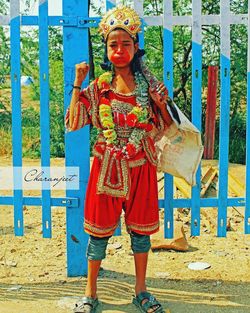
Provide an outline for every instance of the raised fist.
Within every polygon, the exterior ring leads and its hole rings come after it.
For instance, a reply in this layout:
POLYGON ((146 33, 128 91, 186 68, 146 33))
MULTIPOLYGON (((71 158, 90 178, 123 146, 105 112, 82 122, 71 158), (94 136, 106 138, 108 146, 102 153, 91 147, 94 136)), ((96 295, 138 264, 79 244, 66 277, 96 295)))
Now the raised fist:
POLYGON ((81 62, 83 63, 76 64, 75 67, 75 85, 81 86, 82 82, 84 81, 87 75, 89 70, 89 65, 85 62, 81 62))

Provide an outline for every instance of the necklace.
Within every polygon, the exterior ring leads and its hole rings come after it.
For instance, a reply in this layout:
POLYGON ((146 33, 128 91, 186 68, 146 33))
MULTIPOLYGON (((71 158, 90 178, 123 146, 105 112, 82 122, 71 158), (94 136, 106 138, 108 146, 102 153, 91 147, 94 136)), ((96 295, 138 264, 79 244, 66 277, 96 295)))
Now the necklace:
MULTIPOLYGON (((137 72, 135 74, 135 81, 136 85, 135 89, 133 93, 136 97, 136 106, 127 114, 126 119, 126 125, 134 128, 130 136, 126 145, 121 148, 117 147, 117 134, 115 129, 115 125, 112 114, 112 110, 110 100, 105 97, 100 98, 99 112, 101 125, 103 126, 103 134, 106 139, 108 149, 118 157, 124 157, 127 159, 129 159, 136 155, 140 148, 141 144, 141 140, 144 136, 146 132, 152 130, 152 125, 149 121, 149 116, 148 109, 149 103, 148 86, 142 74, 137 72)), ((108 73, 103 73, 105 74, 101 75, 98 81, 98 86, 104 87, 104 88, 112 90, 111 84, 113 75, 108 75, 108 73)))

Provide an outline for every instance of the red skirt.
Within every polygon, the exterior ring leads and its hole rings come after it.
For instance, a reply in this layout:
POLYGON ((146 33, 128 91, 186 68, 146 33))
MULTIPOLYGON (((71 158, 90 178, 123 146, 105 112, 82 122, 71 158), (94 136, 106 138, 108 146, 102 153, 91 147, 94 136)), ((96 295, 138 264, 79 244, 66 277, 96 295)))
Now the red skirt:
POLYGON ((122 211, 124 209, 125 221, 128 233, 129 232, 133 231, 139 234, 151 235, 159 230, 159 218, 158 195, 157 177, 156 166, 147 161, 144 165, 129 168, 130 173, 131 185, 129 200, 122 197, 117 197, 102 193, 103 194, 97 194, 97 184, 101 166, 101 162, 98 157, 94 157, 86 193, 84 215, 84 231, 92 235, 99 237, 104 237, 112 235, 119 223, 119 222, 122 211))

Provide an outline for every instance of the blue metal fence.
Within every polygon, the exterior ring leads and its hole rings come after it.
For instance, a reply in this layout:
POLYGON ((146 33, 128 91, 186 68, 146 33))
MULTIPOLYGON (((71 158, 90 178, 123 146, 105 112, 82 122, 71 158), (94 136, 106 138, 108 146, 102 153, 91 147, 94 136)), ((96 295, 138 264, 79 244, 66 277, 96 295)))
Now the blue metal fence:
MULTIPOLYGON (((201 130, 201 123, 202 43, 201 25, 221 25, 221 52, 220 65, 221 71, 220 128, 219 173, 219 198, 200 198, 200 180, 201 172, 200 167, 197 173, 197 186, 193 187, 191 199, 174 199, 173 190, 173 177, 165 173, 165 192, 164 199, 159 200, 160 207, 165 209, 165 236, 169 238, 173 237, 174 221, 173 216, 174 208, 186 207, 191 209, 191 234, 196 236, 200 234, 200 207, 218 207, 218 236, 226 236, 227 207, 232 206, 245 206, 245 233, 250 234, 250 116, 249 112, 250 108, 250 1, 248 5, 248 14, 241 14, 235 15, 230 13, 230 0, 220 0, 221 15, 201 15, 201 0, 193 0, 192 16, 173 16, 173 0, 163 0, 163 16, 143 16, 143 0, 134 1, 134 6, 142 19, 144 25, 163 25, 164 47, 163 57, 164 61, 164 81, 172 98, 173 94, 173 25, 186 25, 192 27, 192 122, 201 130), (230 87, 230 24, 243 24, 248 25, 248 58, 247 81, 247 123, 246 194, 243 198, 228 198, 228 167, 229 133, 230 87)), ((0 16, 0 25, 9 25, 11 40, 11 67, 13 167, 22 166, 21 92, 20 79, 21 75, 20 62, 20 29, 22 25, 34 25, 39 27, 40 92, 41 140, 41 167, 50 167, 49 77, 48 26, 63 26, 64 80, 65 85, 64 102, 64 113, 70 102, 69 94, 74 78, 74 68, 76 63, 89 60, 88 49, 88 27, 98 27, 99 18, 89 18, 87 1, 67 0, 62 0, 63 8, 63 16, 48 16, 48 0, 39 0, 39 16, 20 16, 20 0, 10 0, 10 16, 0 16)), ((52 198, 49 190, 42 190, 42 197, 24 197, 22 190, 14 190, 13 197, 0 196, 0 205, 14 205, 14 223, 15 235, 23 236, 23 205, 33 205, 42 206, 42 217, 43 237, 50 238, 52 234, 51 229, 51 206, 66 206, 67 246, 67 276, 77 276, 87 273, 87 264, 84 253, 88 238, 83 230, 83 214, 84 200, 89 173, 89 126, 74 132, 67 133, 65 137, 65 166, 80 166, 80 190, 66 190, 66 198, 52 198)), ((108 9, 116 5, 116 0, 107 0, 105 5, 108 9)), ((143 32, 140 43, 144 45, 143 32)), ((88 77, 83 87, 88 84, 88 77)))

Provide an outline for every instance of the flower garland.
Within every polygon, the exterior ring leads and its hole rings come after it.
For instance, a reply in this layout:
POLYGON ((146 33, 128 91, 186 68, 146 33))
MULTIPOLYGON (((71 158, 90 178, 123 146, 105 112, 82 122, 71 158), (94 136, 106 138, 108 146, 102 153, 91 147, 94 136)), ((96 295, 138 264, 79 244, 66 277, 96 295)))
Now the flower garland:
MULTIPOLYGON (((148 90, 148 86, 141 74, 136 72, 135 74, 136 90, 135 88, 136 101, 137 105, 127 114, 125 122, 127 126, 134 128, 128 140, 128 143, 124 147, 120 148, 116 147, 117 141, 117 134, 115 130, 115 125, 112 114, 112 110, 110 100, 104 97, 101 98, 99 108, 100 122, 104 129, 103 134, 106 139, 107 144, 111 149, 112 151, 116 153, 117 157, 122 156, 128 159, 134 156, 139 151, 140 145, 141 140, 144 136, 147 131, 151 131, 153 127, 149 122, 148 112, 147 108, 149 104, 148 90)), ((101 75, 98 81, 98 88, 110 88, 112 79, 112 73, 108 72, 101 75)))

